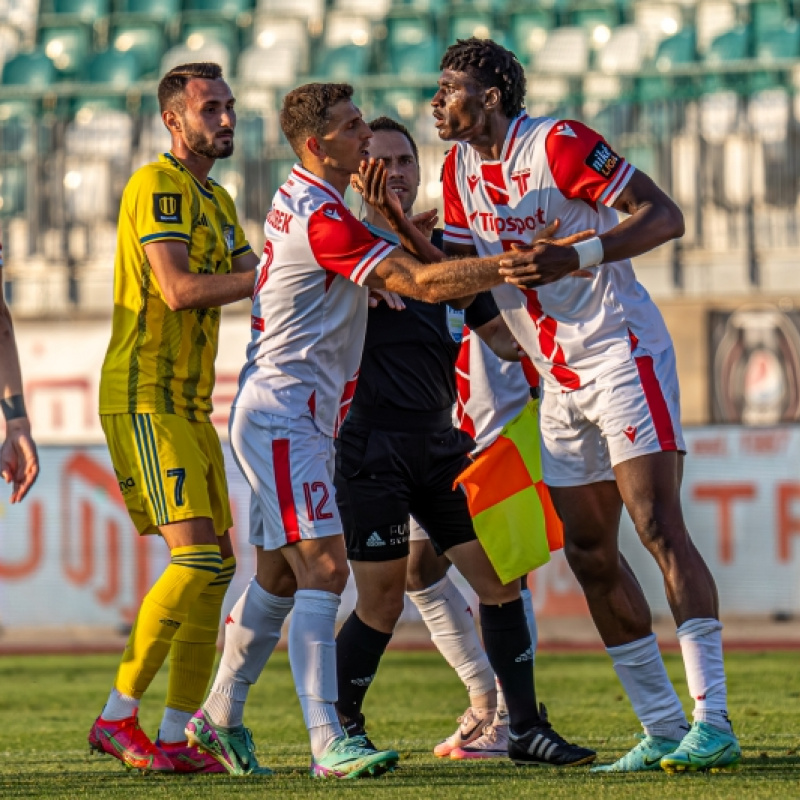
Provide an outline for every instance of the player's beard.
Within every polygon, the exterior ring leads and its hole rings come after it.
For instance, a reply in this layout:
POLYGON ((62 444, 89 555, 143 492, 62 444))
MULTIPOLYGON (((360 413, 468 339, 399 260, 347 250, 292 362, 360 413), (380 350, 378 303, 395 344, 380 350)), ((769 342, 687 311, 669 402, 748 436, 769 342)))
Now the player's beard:
POLYGON ((226 129, 225 132, 231 131, 231 139, 227 142, 219 144, 215 143, 214 138, 207 135, 191 127, 184 121, 184 134, 186 142, 190 150, 196 154, 211 159, 222 159, 230 157, 234 150, 233 129, 226 129))

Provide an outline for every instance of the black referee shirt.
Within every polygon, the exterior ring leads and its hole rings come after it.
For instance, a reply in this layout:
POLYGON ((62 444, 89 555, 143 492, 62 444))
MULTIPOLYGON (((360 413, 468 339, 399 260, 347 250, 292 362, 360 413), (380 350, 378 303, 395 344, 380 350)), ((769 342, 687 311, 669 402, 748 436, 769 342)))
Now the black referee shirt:
MULTIPOLYGON (((438 412, 450 409, 456 400, 455 365, 461 342, 464 323, 474 329, 496 317, 500 313, 489 291, 478 296, 466 311, 452 309, 444 303, 432 304, 404 297, 405 311, 392 310, 383 302, 369 310, 364 349, 353 405, 374 410, 399 410, 419 413, 438 412)), ((399 243, 392 233, 367 225, 374 234, 394 244, 399 243)), ((441 230, 434 232, 433 243, 441 247, 441 230)))

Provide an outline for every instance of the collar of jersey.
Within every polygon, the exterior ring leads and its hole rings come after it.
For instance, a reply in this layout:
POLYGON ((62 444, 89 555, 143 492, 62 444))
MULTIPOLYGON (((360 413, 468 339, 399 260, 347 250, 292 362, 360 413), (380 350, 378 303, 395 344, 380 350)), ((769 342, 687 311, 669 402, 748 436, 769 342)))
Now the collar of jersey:
MULTIPOLYGON (((201 193, 206 197, 210 199, 214 197, 213 192, 204 187, 191 172, 184 167, 170 152, 165 152, 160 158, 191 177, 201 193)), ((214 184, 216 183, 209 176, 208 180, 213 189, 214 184)))
POLYGON ((527 112, 523 110, 516 117, 511 120, 505 139, 500 159, 495 161, 483 161, 480 163, 491 164, 497 164, 505 162, 508 158, 520 128, 524 121, 528 119, 527 112))
POLYGON ((292 169, 292 175, 305 183, 314 186, 331 195, 333 200, 344 204, 344 200, 341 194, 330 184, 323 179, 315 175, 304 168, 299 164, 295 164, 292 169))
POLYGON ((398 236, 392 232, 377 227, 371 224, 365 219, 362 221, 366 228, 375 236, 396 246, 400 246, 400 240, 398 236))

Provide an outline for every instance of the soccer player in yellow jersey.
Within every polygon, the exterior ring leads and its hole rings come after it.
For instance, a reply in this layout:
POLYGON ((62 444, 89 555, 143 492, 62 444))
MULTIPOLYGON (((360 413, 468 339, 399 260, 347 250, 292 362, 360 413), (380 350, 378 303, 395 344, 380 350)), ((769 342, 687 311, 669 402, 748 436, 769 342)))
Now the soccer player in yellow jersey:
POLYGON ((115 756, 130 768, 168 772, 224 771, 215 760, 187 745, 184 726, 203 699, 213 664, 222 600, 236 567, 228 531, 232 524, 220 442, 209 419, 221 306, 251 296, 258 259, 245 239, 230 195, 207 175, 217 159, 232 155, 236 119, 233 96, 217 64, 197 63, 175 67, 159 82, 158 95, 162 119, 172 138, 171 151, 133 174, 121 201, 115 269, 112 334, 101 376, 99 414, 126 507, 140 534, 161 534, 171 552, 170 564, 142 601, 108 700, 89 735, 90 748, 115 756), (169 653, 169 685, 163 718, 155 744, 138 726, 138 702, 169 653))

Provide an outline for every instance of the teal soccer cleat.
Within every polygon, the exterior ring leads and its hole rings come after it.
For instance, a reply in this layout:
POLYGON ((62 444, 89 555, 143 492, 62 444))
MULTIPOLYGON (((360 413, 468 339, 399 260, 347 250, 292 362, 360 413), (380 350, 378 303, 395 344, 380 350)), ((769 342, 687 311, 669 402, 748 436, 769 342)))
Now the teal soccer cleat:
POLYGON ((657 770, 661 768, 661 759, 677 750, 681 741, 662 737, 643 734, 635 735, 640 739, 639 743, 614 763, 602 765, 591 768, 590 773, 631 772, 637 772, 657 770))
POLYGON ((742 755, 741 749, 737 739, 733 732, 724 731, 702 721, 696 721, 693 725, 676 750, 661 759, 661 767, 670 774, 691 771, 706 771, 715 772, 739 767, 742 755))
POLYGON ((381 751, 368 747, 364 736, 349 737, 344 735, 335 739, 320 757, 312 759, 310 773, 312 777, 347 779, 361 777, 375 777, 393 769, 399 760, 399 754, 393 750, 381 751))
POLYGON ((187 742, 217 760, 230 774, 239 776, 248 775, 270 776, 272 772, 269 768, 260 766, 255 754, 255 747, 250 730, 241 725, 230 729, 215 726, 208 718, 202 708, 192 716, 186 727, 187 742))

